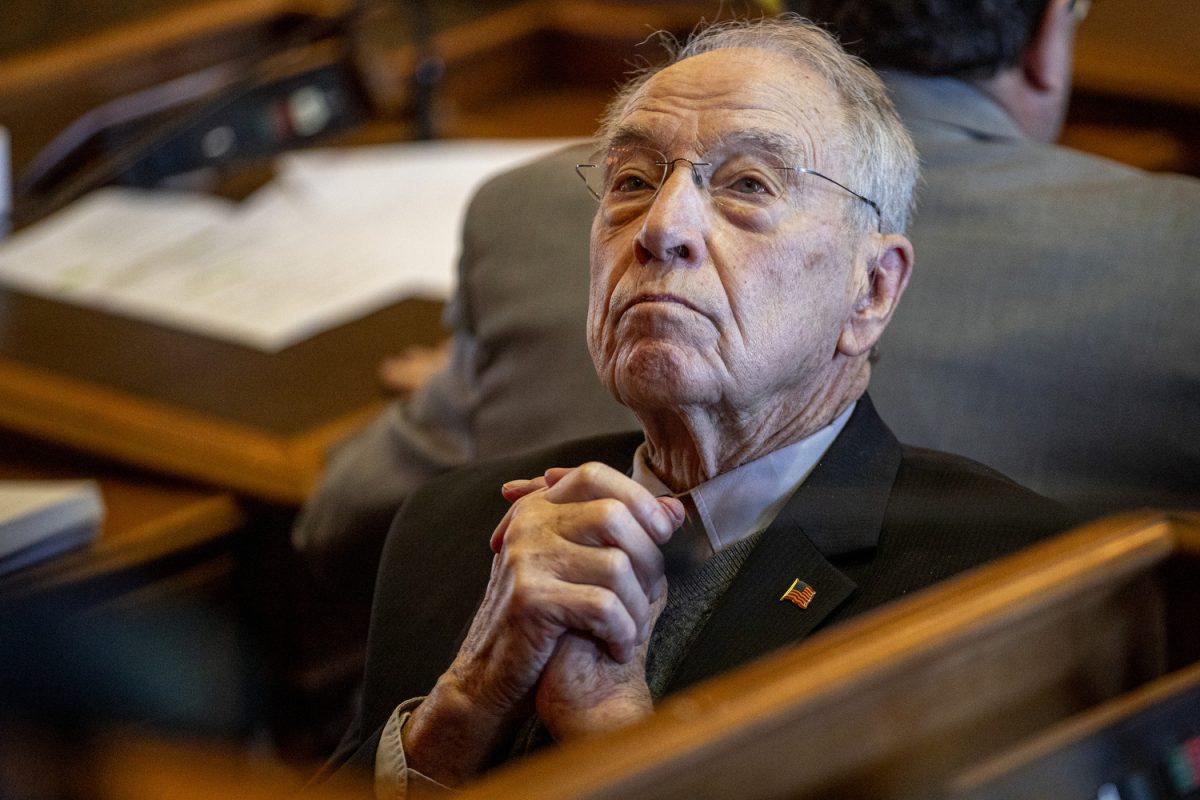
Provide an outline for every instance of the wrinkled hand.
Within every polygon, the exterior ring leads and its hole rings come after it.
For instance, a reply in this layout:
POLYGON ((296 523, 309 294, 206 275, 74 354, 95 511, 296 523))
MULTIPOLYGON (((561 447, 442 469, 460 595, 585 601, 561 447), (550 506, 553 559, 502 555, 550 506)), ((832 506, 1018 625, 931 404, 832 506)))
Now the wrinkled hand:
MULTIPOLYGON (((554 653, 543 672, 536 694, 537 715, 557 742, 617 729, 636 722, 653 712, 653 701, 646 679, 646 660, 650 637, 640 644, 634 658, 624 663, 616 661, 595 638, 570 631, 561 637, 554 653)), ((652 605, 651 618, 656 621, 666 602, 665 593, 652 605)))
MULTIPOLYGON (((536 706, 539 717, 556 740, 560 741, 615 729, 638 721, 653 712, 653 701, 646 680, 645 667, 650 637, 641 641, 634 658, 624 663, 614 660, 597 639, 569 630, 560 638, 555 651, 543 672, 536 692, 536 706)), ((508 482, 501 490, 511 503, 528 494, 555 484, 571 471, 556 468, 535 479, 508 482)), ((666 598, 664 593, 652 604, 650 631, 665 605, 666 598)), ((507 517, 493 535, 493 548, 497 550, 506 530, 507 517)))
POLYGON ((504 492, 514 503, 491 539, 496 555, 485 597, 456 659, 415 714, 404 737, 410 765, 436 779, 448 753, 454 753, 454 763, 440 773, 451 782, 469 776, 482 767, 494 748, 529 712, 539 683, 552 660, 556 663, 545 696, 555 735, 574 735, 577 704, 566 700, 567 693, 602 699, 611 711, 626 700, 628 686, 644 685, 644 650, 667 588, 660 549, 683 519, 682 506, 673 498, 657 499, 622 473, 596 462, 569 469, 504 492), (434 744, 440 737, 438 764, 421 764, 422 755, 435 756, 434 744))

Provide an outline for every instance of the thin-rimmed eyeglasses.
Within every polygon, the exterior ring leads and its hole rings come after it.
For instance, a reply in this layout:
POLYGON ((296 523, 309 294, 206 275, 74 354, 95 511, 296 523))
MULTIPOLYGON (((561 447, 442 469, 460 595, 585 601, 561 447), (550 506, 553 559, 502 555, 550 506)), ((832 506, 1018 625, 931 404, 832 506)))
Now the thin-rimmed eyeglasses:
POLYGON ((877 217, 878 227, 882 231, 882 213, 876 202, 822 173, 806 167, 789 166, 772 153, 754 150, 738 152, 722 156, 719 161, 694 161, 684 158, 669 158, 657 150, 639 146, 623 146, 599 152, 592 163, 575 164, 575 170, 593 197, 613 214, 637 211, 651 203, 677 163, 688 164, 696 187, 705 189, 716 204, 729 214, 748 214, 769 206, 788 193, 790 176, 797 174, 812 175, 835 186, 870 207, 877 217))

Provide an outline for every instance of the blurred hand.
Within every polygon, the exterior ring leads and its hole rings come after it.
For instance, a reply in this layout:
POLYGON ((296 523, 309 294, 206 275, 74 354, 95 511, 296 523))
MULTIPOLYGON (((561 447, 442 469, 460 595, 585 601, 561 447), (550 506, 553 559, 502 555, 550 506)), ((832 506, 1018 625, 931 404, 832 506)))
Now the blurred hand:
POLYGON ((398 355, 389 357, 382 360, 377 370, 377 379, 385 391, 402 396, 412 393, 423 386, 433 374, 442 369, 448 361, 450 350, 450 339, 433 346, 412 345, 407 347, 398 355))

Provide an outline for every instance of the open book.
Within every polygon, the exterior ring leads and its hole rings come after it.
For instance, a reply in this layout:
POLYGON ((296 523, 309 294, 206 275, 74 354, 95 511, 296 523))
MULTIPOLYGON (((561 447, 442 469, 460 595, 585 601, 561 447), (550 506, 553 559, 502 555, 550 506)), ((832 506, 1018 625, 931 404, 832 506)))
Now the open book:
POLYGON ((90 542, 98 535, 104 514, 103 503, 98 485, 93 481, 43 480, 0 480, 0 576, 90 542))

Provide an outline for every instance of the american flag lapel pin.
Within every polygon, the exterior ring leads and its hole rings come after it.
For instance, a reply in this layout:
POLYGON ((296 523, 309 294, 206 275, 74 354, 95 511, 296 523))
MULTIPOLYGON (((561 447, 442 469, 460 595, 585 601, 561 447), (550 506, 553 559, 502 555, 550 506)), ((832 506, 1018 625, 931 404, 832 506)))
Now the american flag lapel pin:
POLYGON ((797 578, 779 599, 780 601, 787 600, 791 602, 802 609, 807 609, 816 593, 815 589, 807 583, 801 581, 797 578))

